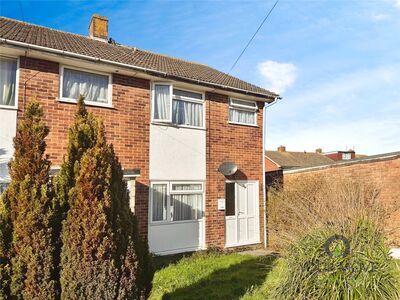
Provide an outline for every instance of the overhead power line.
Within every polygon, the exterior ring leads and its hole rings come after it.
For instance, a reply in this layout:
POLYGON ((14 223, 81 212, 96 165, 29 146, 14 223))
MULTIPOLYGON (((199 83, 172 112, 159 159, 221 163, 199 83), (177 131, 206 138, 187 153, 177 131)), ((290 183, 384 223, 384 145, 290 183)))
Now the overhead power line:
POLYGON ((276 0, 276 1, 266 16, 263 20, 260 25, 246 45, 236 60, 233 64, 228 73, 229 75, 234 68, 238 62, 249 46, 255 37, 266 21, 269 17, 276 6, 280 0, 276 0))
POLYGON ((21 0, 19 0, 19 4, 21 16, 23 22, 25 22, 25 20, 23 12, 22 4, 21 0))

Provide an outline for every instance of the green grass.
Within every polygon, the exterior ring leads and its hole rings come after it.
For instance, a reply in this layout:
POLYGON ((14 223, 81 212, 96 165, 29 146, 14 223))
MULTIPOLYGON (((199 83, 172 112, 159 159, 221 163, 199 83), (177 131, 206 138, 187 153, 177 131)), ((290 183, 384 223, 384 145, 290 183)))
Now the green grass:
MULTIPOLYGON (((271 299, 270 293, 277 285, 282 275, 285 265, 285 260, 272 257, 254 257, 245 255, 233 254, 216 254, 196 253, 192 255, 187 254, 183 255, 163 257, 156 257, 155 263, 158 270, 155 275, 153 283, 153 289, 149 300, 164 299, 162 300, 175 299, 217 299, 263 300, 271 299)), ((400 284, 400 260, 396 260, 398 279, 400 284)))
MULTIPOLYGON (((149 299, 153 300, 158 299, 189 299, 193 300, 200 299, 239 299, 246 296, 244 295, 256 290, 258 286, 263 284, 275 258, 273 257, 257 257, 235 254, 209 254, 196 253, 189 257, 184 257, 179 262, 171 264, 156 272, 153 283, 153 289, 149 299)), ((163 257, 161 264, 166 265, 166 261, 163 257)))

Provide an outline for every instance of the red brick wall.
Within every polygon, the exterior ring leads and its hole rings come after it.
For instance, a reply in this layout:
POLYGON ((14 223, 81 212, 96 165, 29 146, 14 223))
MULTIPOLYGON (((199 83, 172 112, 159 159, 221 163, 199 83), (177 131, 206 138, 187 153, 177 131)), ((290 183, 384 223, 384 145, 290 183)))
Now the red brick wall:
MULTIPOLYGON (((102 118, 105 124, 107 140, 114 145, 115 151, 125 169, 138 168, 141 174, 136 183, 135 211, 138 216, 140 229, 143 234, 147 234, 149 169, 149 146, 150 82, 146 80, 117 74, 113 74, 112 97, 113 108, 88 107, 89 111, 102 118)), ((59 63, 30 58, 20 57, 19 103, 18 118, 21 118, 26 102, 35 97, 44 109, 44 118, 50 129, 50 133, 47 139, 47 151, 53 164, 59 166, 66 151, 68 128, 72 123, 76 108, 75 104, 59 102, 59 63)))
POLYGON ((391 244, 400 246, 400 158, 398 155, 396 159, 380 160, 382 161, 377 160, 370 162, 347 164, 343 166, 339 166, 313 171, 284 174, 284 184, 290 184, 290 179, 310 173, 331 176, 333 181, 336 176, 345 177, 347 176, 359 178, 367 183, 372 182, 376 184, 380 189, 379 199, 388 210, 393 212, 387 220, 386 227, 392 233, 388 237, 391 244))
POLYGON ((205 213, 206 221, 206 246, 213 246, 224 247, 225 243, 225 216, 224 211, 217 211, 217 199, 221 198, 225 198, 225 180, 229 179, 244 180, 259 180, 260 227, 260 236, 262 242, 263 240, 264 225, 263 180, 263 155, 262 126, 263 122, 262 103, 259 103, 259 109, 257 115, 257 121, 258 127, 234 125, 228 123, 228 97, 226 96, 213 93, 206 93, 206 106, 207 150, 206 158, 207 166, 206 203, 206 209, 205 213), (217 170, 220 164, 225 161, 234 161, 238 166, 239 169, 236 175, 226 178, 217 170))
POLYGON ((267 172, 280 170, 280 166, 279 168, 277 165, 267 158, 265 158, 265 171, 267 172))
POLYGON ((343 160, 343 154, 346 153, 350 153, 351 155, 351 159, 355 159, 355 152, 334 152, 336 153, 332 153, 324 154, 324 156, 328 157, 336 161, 341 160, 343 160))
MULTIPOLYGON (((263 122, 262 109, 263 104, 259 102, 259 110, 257 116, 258 127, 245 126, 228 124, 228 97, 212 93, 206 93, 207 158, 206 211, 206 245, 224 246, 225 227, 224 212, 217 211, 217 198, 225 198, 225 177, 217 171, 219 164, 228 160, 236 162, 240 169, 235 176, 227 179, 248 180, 259 180, 260 226, 261 241, 263 237, 264 220, 263 185, 263 164, 262 126, 263 122)), ((150 82, 146 80, 117 74, 113 74, 112 98, 113 108, 88 107, 88 109, 104 120, 108 142, 113 144, 116 152, 124 168, 140 168, 141 174, 136 183, 136 204, 135 211, 138 216, 140 231, 147 235, 148 213, 149 156, 150 82)), ((50 133, 47 139, 47 152, 54 165, 60 165, 63 156, 66 152, 67 134, 76 109, 76 104, 59 102, 59 64, 55 62, 21 57, 20 66, 19 105, 18 118, 21 118, 26 104, 31 98, 36 98, 44 109, 45 120, 50 128, 50 133)))

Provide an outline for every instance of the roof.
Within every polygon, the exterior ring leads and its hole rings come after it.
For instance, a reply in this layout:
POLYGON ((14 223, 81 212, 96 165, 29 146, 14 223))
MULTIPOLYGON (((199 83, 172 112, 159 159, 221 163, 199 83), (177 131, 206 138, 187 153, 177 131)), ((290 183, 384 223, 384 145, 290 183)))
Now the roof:
POLYGON ((264 155, 277 164, 283 169, 288 169, 302 167, 308 167, 315 166, 332 163, 335 161, 327 157, 322 154, 310 152, 311 153, 303 152, 291 152, 287 151, 283 152, 277 151, 266 151, 264 155))
POLYGON ((167 56, 136 48, 115 44, 107 43, 84 36, 44 27, 3 17, 0 17, 0 33, 1 43, 7 43, 7 41, 11 41, 23 43, 91 57, 141 68, 149 69, 158 72, 163 72, 165 77, 173 79, 186 81, 201 85, 209 86, 234 91, 238 93, 247 94, 259 97, 271 99, 278 97, 278 95, 270 91, 239 79, 210 67, 206 65, 187 61, 167 56))
POLYGON ((323 169, 339 167, 352 165, 357 164, 363 164, 382 161, 400 159, 400 151, 395 152, 385 153, 381 154, 368 156, 361 158, 349 160, 335 161, 332 163, 324 164, 316 166, 304 167, 295 168, 288 170, 284 171, 284 174, 301 172, 308 171, 315 171, 323 169))

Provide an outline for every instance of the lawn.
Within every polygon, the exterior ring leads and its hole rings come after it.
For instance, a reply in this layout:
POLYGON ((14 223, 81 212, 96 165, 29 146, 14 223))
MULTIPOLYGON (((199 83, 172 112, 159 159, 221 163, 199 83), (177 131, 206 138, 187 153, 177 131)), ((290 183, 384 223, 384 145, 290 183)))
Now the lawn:
MULTIPOLYGON (((246 255, 234 254, 207 254, 197 253, 189 257, 184 257, 178 262, 171 264, 156 272, 153 283, 153 288, 150 300, 163 299, 189 299, 193 300, 200 299, 240 299, 253 291, 256 291, 258 286, 262 285, 265 281, 267 275, 271 269, 275 257, 255 257, 246 255)), ((162 260, 161 265, 166 265, 166 258, 161 258, 155 263, 160 267, 160 259, 162 260)))
MULTIPOLYGON (((192 255, 168 257, 157 257, 155 261, 158 270, 155 275, 153 283, 153 288, 150 300, 164 299, 162 300, 175 299, 229 299, 252 300, 260 300, 269 299, 269 293, 279 280, 281 272, 284 267, 284 260, 273 257, 256 257, 238 254, 196 253, 192 255)), ((400 283, 400 259, 397 263, 399 281, 400 283)))

